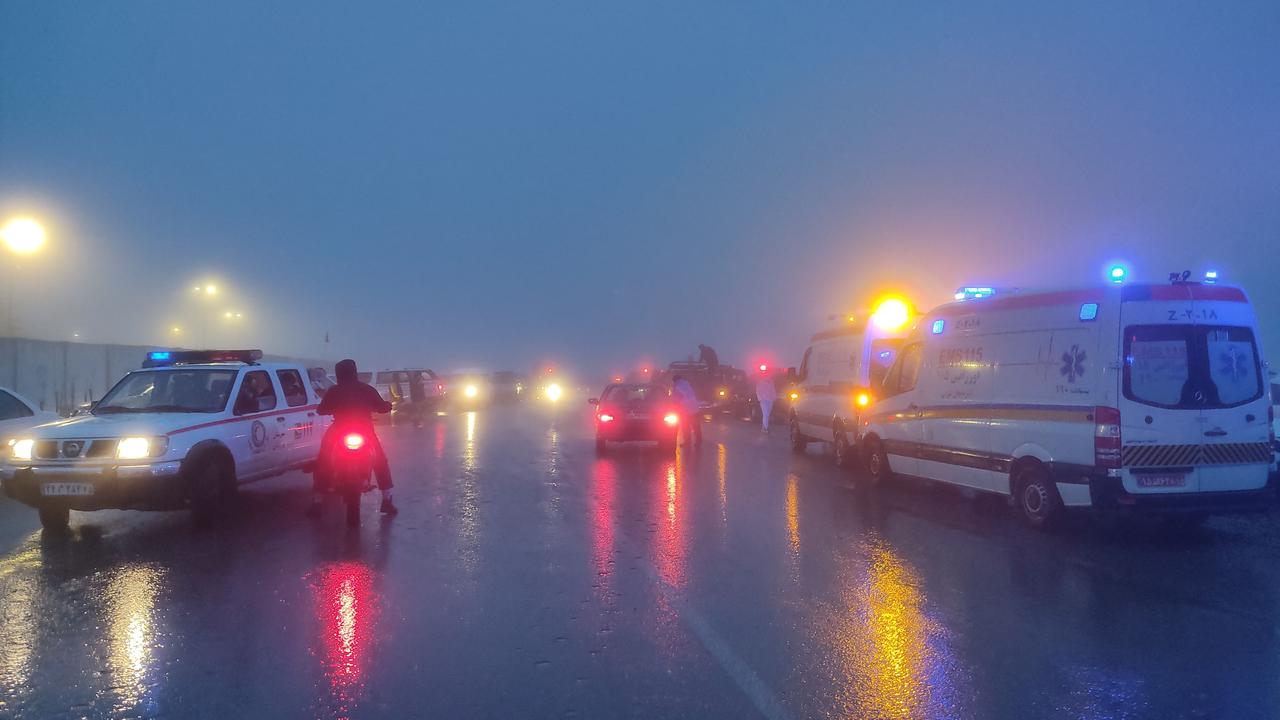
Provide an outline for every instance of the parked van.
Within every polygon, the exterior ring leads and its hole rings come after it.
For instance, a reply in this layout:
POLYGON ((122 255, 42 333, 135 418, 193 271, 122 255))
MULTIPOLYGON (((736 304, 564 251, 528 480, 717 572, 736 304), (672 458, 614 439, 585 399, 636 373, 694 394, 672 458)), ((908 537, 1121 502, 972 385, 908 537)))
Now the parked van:
POLYGON ((910 329, 910 306, 898 299, 883 301, 873 312, 841 319, 841 325, 814 334, 795 375, 793 388, 789 391, 791 406, 789 415, 790 439, 793 452, 802 453, 810 442, 831 443, 836 463, 842 467, 851 467, 858 456, 856 444, 860 415, 870 404, 877 388, 881 385, 910 329))
POLYGON ((1241 288, 1178 281, 1168 285, 1138 284, 1063 291, 1002 293, 943 305, 922 318, 903 347, 859 433, 869 473, 877 481, 897 474, 921 477, 1012 496, 1022 516, 1035 527, 1051 524, 1067 508, 1124 508, 1174 513, 1193 523, 1210 513, 1258 510, 1271 506, 1275 480, 1271 407, 1254 310, 1241 288))

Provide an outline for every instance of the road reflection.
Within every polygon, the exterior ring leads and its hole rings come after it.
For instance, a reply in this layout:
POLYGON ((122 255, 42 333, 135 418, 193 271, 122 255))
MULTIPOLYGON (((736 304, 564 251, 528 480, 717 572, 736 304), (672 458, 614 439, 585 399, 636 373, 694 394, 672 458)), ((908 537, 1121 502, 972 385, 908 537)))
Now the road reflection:
POLYGON ((140 707, 146 707, 152 699, 149 695, 155 683, 149 673, 154 662, 153 651, 157 644, 154 620, 156 601, 164 581, 164 569, 149 565, 129 565, 115 572, 108 581, 105 596, 107 600, 108 618, 107 630, 108 650, 107 661, 114 680, 112 687, 118 712, 127 712, 140 707))
POLYGON ((843 583, 846 608, 834 639, 843 675, 840 698, 848 717, 893 720, 952 717, 956 715, 955 662, 943 625, 929 616, 928 603, 916 570, 894 552, 890 545, 875 537, 862 542, 861 550, 867 562, 861 578, 850 577, 843 583))
POLYGON ((685 450, 682 446, 677 451, 674 459, 662 464, 662 482, 655 485, 657 492, 656 502, 660 509, 655 536, 655 558, 658 575, 671 588, 682 588, 686 580, 686 563, 684 546, 686 529, 685 524, 686 509, 683 502, 684 467, 685 450))
POLYGON ((460 487, 455 510, 459 525, 458 551, 463 568, 471 577, 479 568, 479 538, 480 532, 477 440, 477 412, 469 411, 464 414, 464 442, 461 460, 460 487))
POLYGON ((717 443, 717 472, 718 494, 721 518, 722 529, 727 526, 727 449, 724 443, 717 443))
POLYGON ((347 561, 328 564, 317 571, 311 579, 321 643, 322 660, 326 687, 319 704, 337 717, 345 718, 351 714, 364 693, 370 653, 378 611, 373 571, 361 562, 347 561))
POLYGON ((0 588, 5 589, 0 595, 0 710, 9 705, 20 706, 20 695, 30 691, 33 648, 38 636, 38 619, 35 607, 37 599, 37 582, 33 575, 40 562, 40 549, 34 545, 38 542, 39 531, 26 540, 26 549, 4 559, 0 567, 0 588))
POLYGON ((615 544, 614 515, 615 498, 617 491, 617 469, 613 461, 605 459, 597 459, 592 467, 591 480, 593 501, 592 506, 592 556, 601 598, 607 598, 613 567, 613 556, 615 544))

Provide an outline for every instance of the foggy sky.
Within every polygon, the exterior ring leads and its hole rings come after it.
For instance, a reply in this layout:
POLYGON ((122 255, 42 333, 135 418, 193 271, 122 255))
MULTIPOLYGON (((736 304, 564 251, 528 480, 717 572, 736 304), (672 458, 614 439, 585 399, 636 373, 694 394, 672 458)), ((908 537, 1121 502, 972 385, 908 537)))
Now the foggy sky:
POLYGON ((0 216, 35 214, 50 228, 49 250, 16 271, 0 263, 0 283, 17 282, 21 328, 31 336, 167 344, 166 328, 180 323, 190 344, 204 322, 209 344, 251 345, 271 352, 352 357, 379 366, 523 368, 550 361, 605 373, 684 356, 706 341, 736 365, 761 357, 792 365, 828 314, 857 308, 881 290, 904 290, 924 309, 943 301, 960 284, 1076 285, 1100 281, 1108 261, 1125 259, 1137 278, 1163 280, 1171 270, 1215 268, 1250 292, 1263 317, 1270 355, 1280 354, 1280 282, 1280 3, 755 4, 751 3, 73 3, 3 0, 0 14, 0 216), (213 279, 226 291, 216 302, 197 306, 191 287, 213 279), (247 314, 243 327, 228 328, 212 315, 232 308, 247 314))

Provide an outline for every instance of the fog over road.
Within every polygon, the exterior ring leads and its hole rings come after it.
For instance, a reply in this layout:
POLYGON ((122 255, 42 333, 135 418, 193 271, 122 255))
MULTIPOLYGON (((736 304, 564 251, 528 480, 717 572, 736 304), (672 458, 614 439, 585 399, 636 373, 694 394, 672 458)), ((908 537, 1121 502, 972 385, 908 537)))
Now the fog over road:
POLYGON ((709 423, 704 446, 665 455, 653 447, 625 446, 596 457, 585 405, 552 412, 530 407, 497 407, 381 430, 397 477, 398 517, 377 516, 375 495, 366 496, 362 527, 349 532, 335 503, 320 521, 304 518, 310 480, 298 474, 243 488, 236 515, 212 531, 194 532, 185 513, 73 513, 71 539, 42 538, 34 510, 0 500, 0 717, 90 717, 949 718, 1247 718, 1269 716, 1280 699, 1280 642, 1276 630, 1280 551, 1273 517, 1211 519, 1203 530, 1182 536, 1155 522, 1109 524, 1078 519, 1052 535, 1025 530, 1001 502, 915 484, 864 489, 817 448, 793 457, 782 431, 769 436, 728 417, 709 423))

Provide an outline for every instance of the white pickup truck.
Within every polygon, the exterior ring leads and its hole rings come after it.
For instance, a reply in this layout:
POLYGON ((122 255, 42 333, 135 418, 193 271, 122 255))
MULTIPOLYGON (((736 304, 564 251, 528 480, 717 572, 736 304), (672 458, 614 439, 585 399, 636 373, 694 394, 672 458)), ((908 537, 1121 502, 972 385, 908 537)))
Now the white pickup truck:
POLYGON ((164 510, 190 508, 198 524, 212 520, 241 484, 314 466, 329 419, 317 414, 318 397, 305 367, 284 363, 259 363, 262 351, 162 351, 150 353, 142 369, 127 374, 87 414, 40 425, 11 440, 0 473, 5 494, 38 509, 46 530, 66 531, 71 510, 127 509, 164 510))

